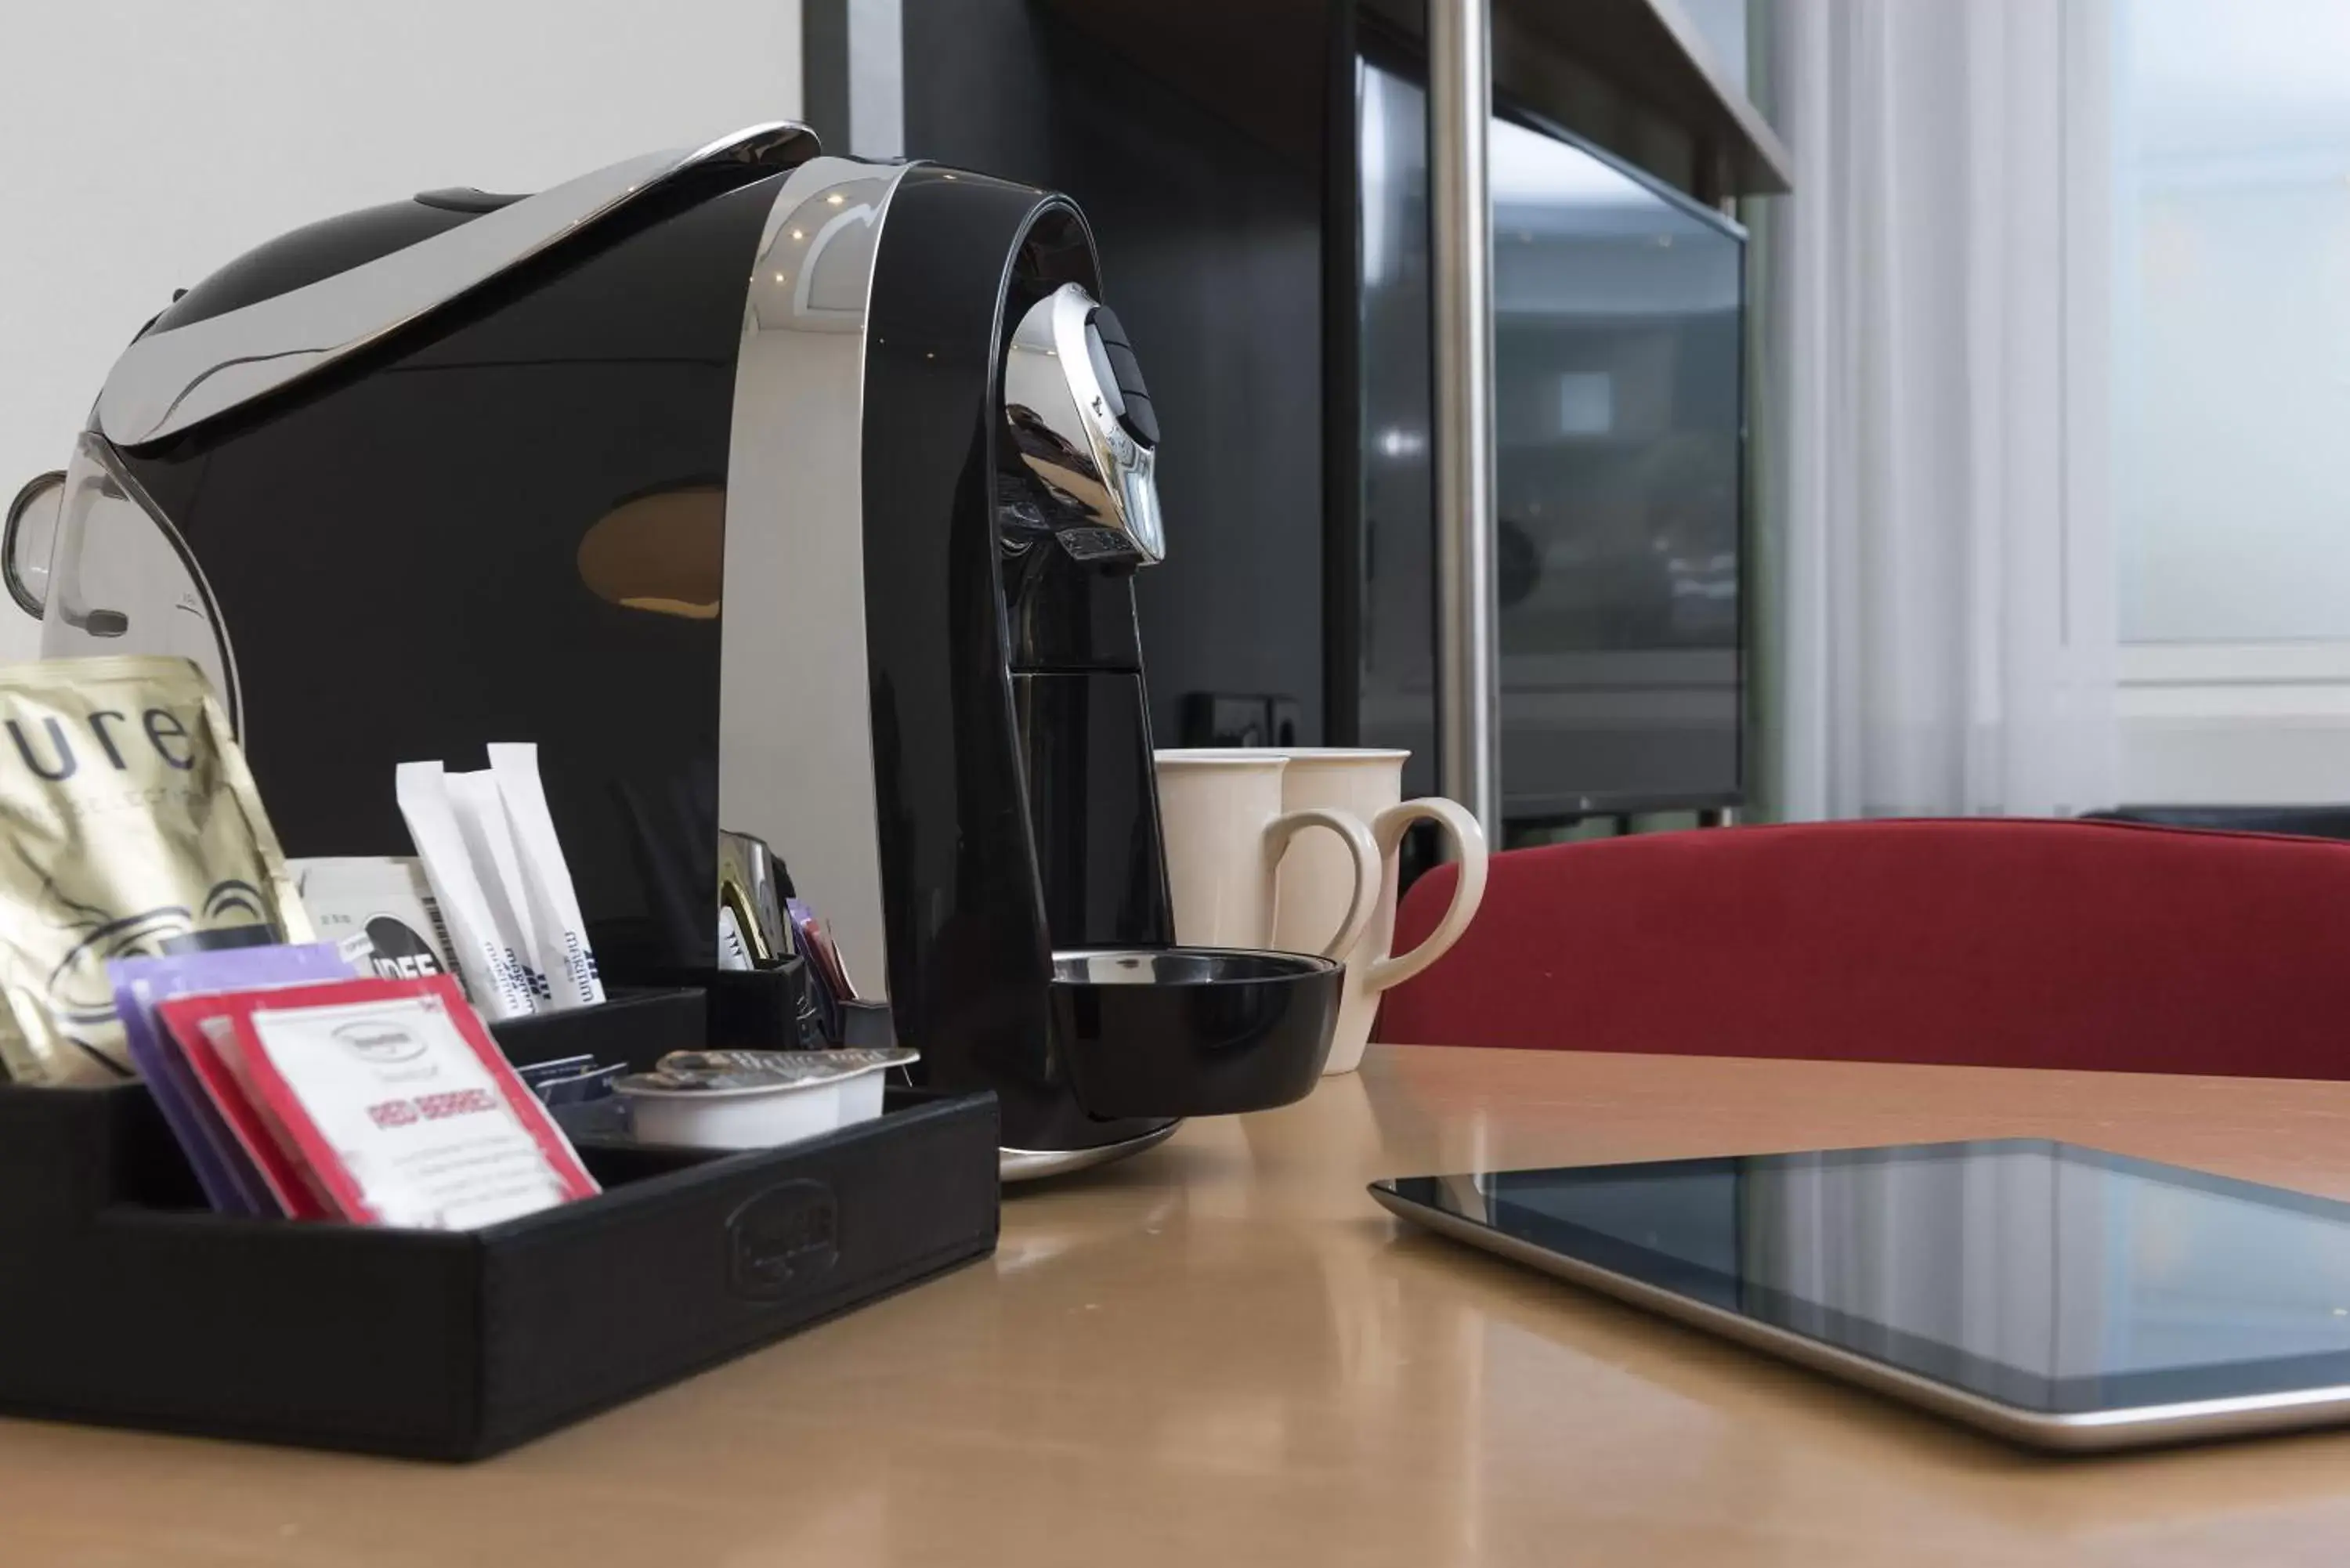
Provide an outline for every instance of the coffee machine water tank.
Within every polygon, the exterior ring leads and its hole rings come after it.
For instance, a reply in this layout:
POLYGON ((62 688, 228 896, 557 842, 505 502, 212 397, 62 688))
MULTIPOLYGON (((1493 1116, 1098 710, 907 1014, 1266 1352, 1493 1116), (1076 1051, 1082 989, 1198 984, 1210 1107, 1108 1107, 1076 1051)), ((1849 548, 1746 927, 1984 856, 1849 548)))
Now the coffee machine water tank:
MULTIPOLYGON (((1073 1014, 1055 1015, 1055 950, 1167 949, 1173 942, 1130 575, 1166 549, 1154 472, 1160 431, 1137 358, 1103 293, 1089 231, 1066 198, 963 171, 824 157, 805 128, 780 124, 614 166, 528 198, 438 191, 296 230, 231 264, 164 309, 117 362, 70 465, 43 596, 46 653, 164 649, 195 657, 223 691, 289 855, 405 853, 390 779, 400 760, 474 758, 486 739, 534 739, 601 963, 612 977, 712 968, 720 828, 765 839, 936 1085, 997 1092, 1010 1172, 1061 1168, 1149 1146, 1193 1108, 1186 1068, 1119 1088, 1112 1114, 1085 1103, 1068 1056, 1073 1014)), ((1196 1046, 1215 1110, 1295 1097, 1312 1084, 1295 1063, 1261 1087, 1247 1029, 1196 1046)))

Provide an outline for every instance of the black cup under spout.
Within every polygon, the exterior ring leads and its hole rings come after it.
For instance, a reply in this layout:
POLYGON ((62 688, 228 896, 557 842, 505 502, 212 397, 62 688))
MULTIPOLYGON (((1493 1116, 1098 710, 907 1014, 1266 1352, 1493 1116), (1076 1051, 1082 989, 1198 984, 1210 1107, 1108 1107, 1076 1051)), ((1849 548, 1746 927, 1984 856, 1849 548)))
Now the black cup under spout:
POLYGON ((1282 952, 1196 948, 1067 950, 1055 953, 1052 1000, 1055 1030, 1079 1103, 1095 1117, 1214 1116, 1267 1109, 1301 1100, 1315 1087, 1331 1045, 1343 988, 1344 966, 1329 959, 1282 952))

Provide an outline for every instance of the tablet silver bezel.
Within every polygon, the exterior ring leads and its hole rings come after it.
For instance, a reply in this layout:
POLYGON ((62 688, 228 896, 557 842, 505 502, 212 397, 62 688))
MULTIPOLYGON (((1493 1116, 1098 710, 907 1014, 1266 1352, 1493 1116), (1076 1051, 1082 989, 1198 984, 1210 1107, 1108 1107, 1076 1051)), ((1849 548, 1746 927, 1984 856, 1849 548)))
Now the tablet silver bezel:
POLYGON ((2101 1452, 2350 1422, 2350 1386, 2333 1385, 2226 1397, 2070 1413, 2042 1412, 2005 1404, 1549 1250, 1468 1219, 1411 1200, 1376 1182, 1369 1193, 1388 1212, 1451 1239, 1986 1431, 2005 1439, 2054 1451, 2101 1452))

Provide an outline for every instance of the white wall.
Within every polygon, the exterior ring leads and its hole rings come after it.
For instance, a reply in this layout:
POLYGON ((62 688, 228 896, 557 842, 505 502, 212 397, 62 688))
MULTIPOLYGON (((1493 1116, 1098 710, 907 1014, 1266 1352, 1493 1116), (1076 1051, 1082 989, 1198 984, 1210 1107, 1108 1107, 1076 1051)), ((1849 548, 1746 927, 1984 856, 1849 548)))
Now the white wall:
MULTIPOLYGON (((757 120, 796 117, 801 107, 800 0, 9 0, 0 5, 0 500, 37 471, 65 466, 71 441, 121 346, 172 294, 260 241, 317 218, 446 185, 529 192, 640 151, 695 143, 757 120)), ((0 598, 0 659, 30 651, 30 623, 0 598)))

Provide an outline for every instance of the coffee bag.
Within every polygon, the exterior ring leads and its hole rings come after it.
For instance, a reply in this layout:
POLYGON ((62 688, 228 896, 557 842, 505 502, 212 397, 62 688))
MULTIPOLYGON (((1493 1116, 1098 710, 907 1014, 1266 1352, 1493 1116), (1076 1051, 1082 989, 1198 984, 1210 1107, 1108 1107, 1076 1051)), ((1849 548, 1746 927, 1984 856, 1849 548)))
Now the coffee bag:
POLYGON ((16 1083, 58 1085, 111 1081, 135 1075, 106 969, 107 960, 311 940, 313 934, 244 761, 204 674, 189 659, 161 656, 116 656, 0 666, 0 1063, 16 1083))

